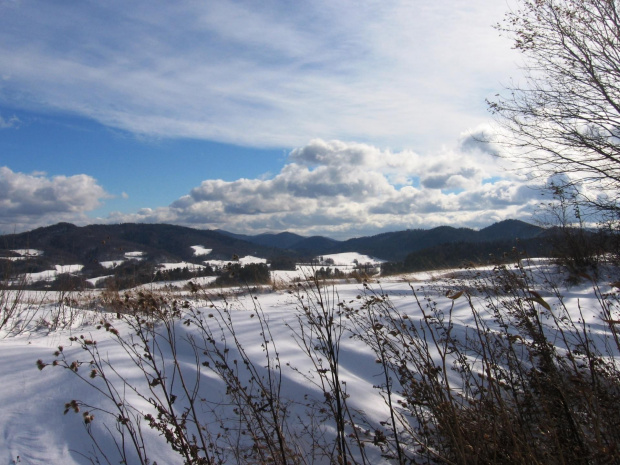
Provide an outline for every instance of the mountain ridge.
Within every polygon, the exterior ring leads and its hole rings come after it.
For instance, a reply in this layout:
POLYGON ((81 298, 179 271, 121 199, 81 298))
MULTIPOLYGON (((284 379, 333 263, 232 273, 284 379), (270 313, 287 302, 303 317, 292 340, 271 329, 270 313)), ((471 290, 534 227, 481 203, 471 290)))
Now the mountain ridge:
POLYGON ((233 256, 252 255, 268 259, 281 256, 304 257, 346 252, 357 252, 385 260, 394 261, 403 260, 409 253, 443 244, 489 242, 499 240, 530 239, 542 235, 545 229, 519 220, 504 220, 477 231, 472 229, 441 226, 430 229, 415 229, 383 233, 340 241, 322 236, 307 237, 288 232, 247 235, 237 234, 221 230, 204 230, 168 224, 127 223, 112 225, 95 224, 84 226, 62 223, 35 229, 27 232, 0 236, 0 255, 11 256, 11 250, 28 248, 44 250, 46 260, 56 260, 60 263, 86 263, 108 260, 123 259, 127 252, 140 251, 153 260, 166 261, 178 260, 198 263, 210 259, 230 260, 233 256), (198 245, 213 250, 208 256, 196 256, 191 246, 198 245))

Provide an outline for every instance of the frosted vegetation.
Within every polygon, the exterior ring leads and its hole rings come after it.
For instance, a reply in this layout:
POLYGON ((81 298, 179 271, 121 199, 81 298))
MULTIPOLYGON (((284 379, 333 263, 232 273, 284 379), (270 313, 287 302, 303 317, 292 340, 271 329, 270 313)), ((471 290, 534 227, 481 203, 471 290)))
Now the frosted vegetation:
MULTIPOLYGON (((601 262, 597 278, 584 274, 569 286, 561 267, 546 260, 529 261, 515 257, 513 264, 386 277, 368 276, 362 279, 322 279, 310 265, 300 266, 289 279, 251 287, 211 287, 195 278, 178 287, 146 286, 123 291, 103 290, 37 292, 14 289, 1 291, 0 352, 4 383, 0 392, 0 459, 5 463, 62 464, 343 463, 609 463, 620 460, 618 422, 620 337, 616 329, 620 321, 615 268, 601 262)), ((369 257, 316 257, 319 262, 348 267, 369 257)))

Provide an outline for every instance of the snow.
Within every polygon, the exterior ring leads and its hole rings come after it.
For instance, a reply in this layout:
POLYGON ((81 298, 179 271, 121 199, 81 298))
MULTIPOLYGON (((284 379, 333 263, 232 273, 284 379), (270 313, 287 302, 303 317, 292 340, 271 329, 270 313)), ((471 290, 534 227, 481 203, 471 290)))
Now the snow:
POLYGON ((137 289, 149 291, 172 290, 182 290, 187 289, 188 284, 191 282, 199 286, 207 286, 213 283, 217 278, 217 276, 202 276, 200 277, 194 277, 190 279, 174 281, 157 281, 141 285, 136 288, 137 289))
POLYGON ((55 265, 54 270, 46 270, 41 272, 31 273, 25 273, 23 276, 27 282, 48 281, 54 281, 59 274, 74 273, 80 272, 84 265, 78 264, 72 264, 68 265, 55 265))
POLYGON ((252 256, 245 256, 235 260, 207 260, 202 263, 204 263, 211 266, 215 268, 220 268, 232 263, 238 263, 243 266, 250 264, 257 264, 266 263, 267 261, 266 259, 252 256))
MULTIPOLYGON (((316 272, 322 267, 315 265, 296 265, 296 270, 272 270, 271 273, 272 280, 277 283, 284 284, 295 281, 306 281, 314 277, 316 272)), ((324 268, 339 269, 344 272, 349 272, 354 270, 354 266, 324 266, 324 268)))
POLYGON ((182 262, 172 263, 161 263, 157 265, 157 268, 163 270, 170 270, 187 268, 191 271, 195 271, 200 270, 206 267, 203 265, 195 264, 183 261, 182 262))
POLYGON ((324 262, 330 259, 334 261, 334 265, 339 265, 352 266, 358 264, 362 265, 369 263, 373 265, 377 265, 385 262, 384 260, 378 259, 362 254, 355 252, 345 252, 347 253, 342 253, 323 255, 316 258, 322 257, 323 261, 324 262))
POLYGON ((25 257, 32 257, 41 256, 45 253, 43 251, 36 249, 15 249, 11 251, 19 254, 25 257))
POLYGON ((194 255, 197 256, 209 255, 212 251, 214 249, 207 249, 200 245, 194 245, 196 246, 191 246, 192 249, 194 249, 194 255))
MULTIPOLYGON (((69 328, 49 333, 35 329, 22 335, 0 340, 0 362, 7 380, 0 393, 0 424, 3 430, 0 435, 0 459, 9 464, 18 454, 29 465, 60 463, 69 465, 91 463, 82 455, 90 452, 90 442, 84 430, 81 413, 62 414, 65 404, 73 399, 110 408, 109 404, 86 385, 78 381, 70 371, 48 366, 42 371, 37 370, 34 362, 39 359, 50 360, 58 345, 62 345, 68 360, 84 359, 84 354, 77 345, 68 340, 70 336, 83 334, 96 339, 98 350, 132 382, 142 386, 141 373, 126 362, 127 355, 110 334, 96 329, 94 323, 103 315, 87 311, 84 321, 69 328)), ((356 399, 356 406, 373 415, 385 415, 386 411, 379 397, 372 393, 372 366, 369 362, 371 355, 357 350, 353 341, 343 344, 343 353, 347 354, 348 363, 343 363, 342 380, 349 383, 351 393, 356 399)), ((276 342, 279 351, 286 356, 285 361, 291 363, 303 372, 309 369, 298 346, 290 337, 291 332, 287 324, 295 325, 295 314, 290 310, 294 303, 290 295, 283 293, 261 295, 261 303, 268 317, 273 333, 283 335, 282 339, 276 342)), ((238 336, 250 354, 260 363, 262 338, 254 315, 252 296, 242 296, 234 302, 233 317, 238 336)), ((285 369, 283 373, 286 392, 301 401, 304 395, 318 396, 318 390, 290 369, 285 369)), ((159 463, 180 464, 179 457, 171 453, 158 435, 146 428, 147 442, 152 453, 151 457, 159 463)), ((202 395, 214 401, 222 397, 225 385, 214 378, 204 384, 202 395)), ((104 414, 96 412, 92 430, 100 437, 104 436, 102 444, 110 454, 114 452, 112 440, 105 439, 104 414)), ((359 291, 359 285, 348 285, 338 290, 343 298, 353 299, 359 291)), ((188 339, 197 330, 178 325, 178 341, 188 339)), ((183 364, 191 366, 193 353, 184 345, 180 355, 183 364)), ((115 318, 113 324, 124 336, 130 333, 128 326, 115 318)), ((127 392, 125 396, 133 402, 141 403, 134 394, 127 392)), ((42 314, 54 310, 50 307, 41 310, 42 314)))
POLYGON ((110 269, 111 269, 116 267, 122 264, 126 260, 112 260, 110 261, 103 261, 99 263, 105 268, 110 269))
POLYGON ((59 274, 66 273, 76 273, 82 270, 83 266, 84 265, 78 264, 74 264, 70 265, 55 265, 56 272, 59 274))
MULTIPOLYGON (((70 370, 49 366, 39 371, 34 364, 39 358, 47 363, 54 359, 53 353, 61 344, 67 361, 91 359, 78 343, 68 338, 81 336, 96 340, 99 353, 129 382, 141 389, 146 389, 143 375, 128 358, 126 351, 112 334, 96 327, 100 319, 107 318, 124 338, 130 338, 132 331, 128 324, 113 314, 64 306, 55 301, 56 293, 45 293, 47 301, 32 299, 31 310, 33 316, 19 335, 9 334, 6 328, 0 330, 0 364, 3 382, 0 388, 0 463, 13 463, 17 456, 27 465, 46 465, 50 464, 89 465, 93 447, 83 422, 82 414, 85 409, 94 412, 95 418, 90 428, 114 463, 119 462, 115 446, 106 429, 114 430, 116 423, 104 413, 83 407, 79 415, 71 411, 63 416, 64 404, 74 399, 103 408, 114 409, 114 404, 76 377, 70 370), (52 328, 48 322, 57 321, 62 312, 62 323, 52 328)), ((298 325, 299 301, 286 290, 275 291, 265 288, 263 293, 252 295, 244 294, 230 300, 227 308, 237 336, 249 356, 261 370, 265 363, 265 343, 256 313, 261 310, 274 338, 267 345, 277 347, 282 367, 282 396, 293 401, 291 408, 295 414, 303 414, 307 397, 321 399, 322 392, 299 373, 311 373, 314 367, 292 335, 298 325)), ((325 297, 333 302, 340 301, 359 306, 364 302, 359 297, 374 290, 390 297, 396 311, 413 319, 421 317, 412 294, 411 281, 417 289, 425 289, 439 305, 448 308, 453 304, 453 335, 464 337, 471 328, 471 311, 466 299, 451 300, 444 295, 446 290, 472 282, 472 272, 463 270, 444 270, 375 279, 370 284, 370 291, 358 283, 338 284, 325 289, 325 297)), ((383 421, 389 413, 379 392, 373 388, 381 374, 373 354, 356 340, 344 337, 341 342, 340 362, 341 380, 346 383, 351 408, 362 410, 370 420, 383 421)), ((593 323, 593 330, 601 332, 598 302, 590 284, 583 283, 570 288, 563 288, 564 304, 575 312, 583 312, 585 320, 593 323)), ((151 460, 163 464, 182 464, 180 456, 172 453, 162 437, 145 426, 143 431, 151 460)), ((187 370, 195 369, 195 355, 187 341, 201 339, 197 327, 179 324, 175 327, 181 365, 187 370)), ((205 367, 199 394, 205 401, 219 403, 225 397, 226 385, 205 367)), ((218 312, 223 306, 216 289, 212 295, 214 310, 205 301, 191 301, 196 308, 215 315, 211 321, 226 322, 218 312)), ((538 261, 530 268, 537 282, 542 283, 553 270, 545 261, 538 261)), ((288 282, 312 269, 299 266, 296 271, 273 271, 273 279, 288 282)), ((337 254, 338 262, 351 264, 355 258, 361 263, 369 261, 361 254, 337 254)), ((148 405, 128 388, 121 396, 148 411, 148 405)), ((154 283, 140 288, 155 290, 184 283, 154 283)), ((163 344, 161 354, 169 363, 172 351, 163 344)), ((86 303, 102 294, 94 292, 87 297, 82 306, 90 309, 86 303)), ((88 380, 89 365, 83 365, 78 371, 88 380)), ((192 279, 201 285, 211 282, 214 277, 192 279)), ((239 357, 236 347, 230 344, 230 359, 239 357)), ((481 268, 475 271, 483 277, 491 268, 481 268)), ((173 266, 193 265, 183 262, 179 264, 161 264, 168 269, 173 266)), ((62 270, 79 271, 79 266, 71 265, 62 270)), ((544 296, 549 303, 558 305, 552 296, 544 296)), ((602 285, 601 293, 610 291, 609 286, 602 285)), ((383 463, 376 454, 372 463, 383 463)), ((257 257, 243 257, 250 263, 257 257)), ((221 327, 214 324, 216 336, 221 327)), ((49 273, 61 272, 58 267, 49 273)), ((94 381, 101 388, 100 378, 94 381)))
POLYGON ((298 266, 296 270, 273 270, 270 272, 272 281, 277 284, 286 284, 298 280, 304 280, 313 275, 305 275, 298 266))
POLYGON ((141 251, 133 251, 131 252, 127 252, 123 255, 128 258, 138 259, 144 256, 145 254, 145 252, 141 251))
POLYGON ((239 259, 239 263, 242 265, 255 264, 263 264, 267 262, 267 260, 266 259, 252 256, 244 256, 239 259))
POLYGON ((113 277, 115 275, 106 275, 104 276, 100 276, 93 278, 87 279, 86 281, 90 283, 94 286, 95 286, 101 281, 105 280, 105 279, 113 277))
POLYGON ((45 253, 43 251, 35 249, 13 249, 12 252, 19 254, 19 256, 4 257, 0 257, 0 259, 12 261, 19 261, 24 260, 35 257, 41 256, 45 253))
POLYGON ((385 261, 362 254, 355 252, 342 253, 322 255, 315 257, 315 263, 311 264, 297 264, 295 270, 274 270, 271 272, 272 280, 278 284, 285 284, 292 281, 304 281, 314 276, 316 272, 322 268, 329 269, 333 271, 338 270, 346 274, 353 272, 360 266, 370 264, 376 267, 385 261))

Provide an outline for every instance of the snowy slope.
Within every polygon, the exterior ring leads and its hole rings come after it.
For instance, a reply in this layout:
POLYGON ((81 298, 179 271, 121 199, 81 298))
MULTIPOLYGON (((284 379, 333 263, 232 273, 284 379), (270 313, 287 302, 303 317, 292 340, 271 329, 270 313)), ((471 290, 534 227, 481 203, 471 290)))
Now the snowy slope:
POLYGON ((377 259, 366 255, 355 252, 347 252, 343 253, 331 254, 321 256, 324 262, 330 259, 334 261, 334 265, 342 265, 349 266, 357 264, 361 265, 369 263, 375 265, 385 262, 384 260, 377 259))
POLYGON ((191 247, 194 251, 194 255, 197 256, 209 255, 212 251, 213 249, 206 248, 203 246, 199 245, 191 246, 191 247))
MULTIPOLYGON (((11 463, 19 456, 22 463, 30 465, 68 464, 90 464, 94 451, 83 420, 84 407, 79 413, 70 412, 63 416, 64 404, 74 399, 114 412, 114 405, 68 370, 48 365, 40 372, 34 363, 40 359, 47 363, 57 358, 53 354, 61 344, 67 361, 90 360, 89 356, 71 336, 95 340, 102 359, 114 366, 123 377, 143 392, 149 392, 143 375, 129 360, 126 351, 116 343, 116 336, 97 327, 102 318, 109 320, 123 338, 130 339, 132 331, 125 321, 96 310, 80 310, 55 304, 46 304, 37 308, 27 330, 18 335, 10 335, 4 330, 0 334, 0 363, 3 381, 0 390, 0 463, 11 463), (60 317, 66 322, 51 330, 49 322, 60 317)), ((291 407, 296 414, 304 415, 307 398, 322 399, 322 392, 299 373, 312 373, 315 368, 292 335, 299 327, 300 301, 287 291, 263 293, 257 296, 244 295, 224 303, 214 290, 212 303, 194 301, 191 307, 201 309, 207 321, 224 323, 229 314, 239 340, 262 374, 266 363, 264 329, 260 326, 257 315, 262 311, 273 337, 266 344, 279 353, 282 370, 282 396, 294 402, 291 407), (229 308, 229 313, 217 314, 222 308, 229 308)), ((344 337, 340 355, 341 378, 346 384, 352 408, 361 410, 372 421, 384 421, 388 414, 384 400, 374 387, 381 373, 373 354, 356 340, 344 337)), ((416 289, 424 288, 440 305, 449 308, 453 302, 453 333, 463 337, 472 326, 471 311, 465 299, 452 300, 445 296, 445 290, 471 283, 471 277, 455 270, 449 277, 417 275, 416 289)), ((391 298, 395 311, 414 320, 422 318, 409 283, 396 277, 382 279, 380 283, 371 283, 372 289, 391 298)), ((563 290, 565 304, 575 312, 580 308, 587 323, 591 323, 595 336, 604 337, 600 324, 599 306, 590 285, 582 284, 563 290)), ((95 417, 90 429, 113 464, 118 462, 115 445, 107 430, 116 428, 113 418, 100 411, 88 409, 95 417)), ((194 325, 186 326, 180 320, 175 328, 181 365, 188 374, 195 372, 195 355, 187 342, 192 337, 200 341, 200 333, 194 325)), ((161 436, 148 428, 143 428, 150 459, 162 464, 182 463, 180 456, 172 453, 161 436)), ((333 303, 344 302, 348 305, 361 307, 363 293, 372 292, 357 284, 342 284, 325 289, 325 297, 333 303)), ((202 368, 199 397, 206 399, 204 406, 224 402, 226 387, 209 369, 202 368)), ((145 411, 149 411, 149 404, 128 389, 120 395, 145 411)), ((101 378, 90 380, 88 364, 81 366, 78 372, 101 388, 101 378)), ((231 360, 239 357, 234 345, 230 344, 230 333, 228 337, 231 360)), ((171 364, 171 352, 163 344, 162 357, 171 364)), ((223 406, 220 415, 234 417, 233 411, 223 406)), ((379 455, 374 452, 374 463, 382 463, 379 455)), ((490 273, 491 269, 480 269, 479 274, 490 273)), ((552 296, 544 295, 548 302, 555 303, 552 296)), ((213 325, 215 335, 219 334, 219 325, 213 325)), ((540 264, 536 271, 544 270, 545 264, 540 264)))

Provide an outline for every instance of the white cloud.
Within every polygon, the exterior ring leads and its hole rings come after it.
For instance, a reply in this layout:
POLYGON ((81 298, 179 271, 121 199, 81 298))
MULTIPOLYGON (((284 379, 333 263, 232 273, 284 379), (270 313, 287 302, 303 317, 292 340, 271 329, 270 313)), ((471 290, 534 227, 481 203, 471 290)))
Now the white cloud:
POLYGON ((381 231, 433 226, 445 224, 475 227, 486 226, 501 219, 526 217, 540 201, 539 192, 527 186, 522 179, 507 174, 497 158, 483 153, 474 154, 447 150, 432 157, 433 163, 411 151, 398 152, 383 150, 367 144, 314 140, 306 146, 293 150, 286 165, 272 179, 206 180, 169 206, 142 210, 134 214, 113 214, 107 221, 168 222, 203 228, 218 228, 245 233, 288 230, 307 235, 320 234, 341 238, 377 233, 381 231), (409 180, 409 185, 396 185, 391 177, 396 171, 409 180))
POLYGON ((459 149, 466 153, 479 152, 486 153, 492 155, 499 156, 502 152, 501 148, 495 143, 497 131, 500 129, 487 124, 483 124, 474 129, 463 132, 460 137, 459 144, 459 149))
POLYGON ((35 0, 16 4, 0 3, 0 60, 3 64, 0 99, 15 108, 72 112, 98 120, 104 124, 141 134, 165 137, 188 137, 255 146, 294 147, 314 138, 370 141, 381 146, 429 148, 452 137, 454 128, 469 127, 488 119, 483 98, 498 89, 500 81, 517 72, 508 40, 501 39, 490 25, 500 20, 506 7, 504 2, 440 0, 424 3, 402 0, 388 3, 319 0, 315 2, 191 1, 181 4, 162 1, 120 1, 64 3, 35 0))
POLYGON ((62 221, 83 222, 87 221, 85 213, 98 207, 103 199, 109 196, 94 178, 83 174, 71 176, 60 176, 48 177, 43 173, 37 172, 30 174, 14 172, 7 167, 0 167, 0 225, 8 231, 29 229, 36 226, 45 225, 62 221))
POLYGON ((15 115, 13 115, 7 119, 0 115, 0 129, 18 128, 21 123, 20 119, 15 115))

